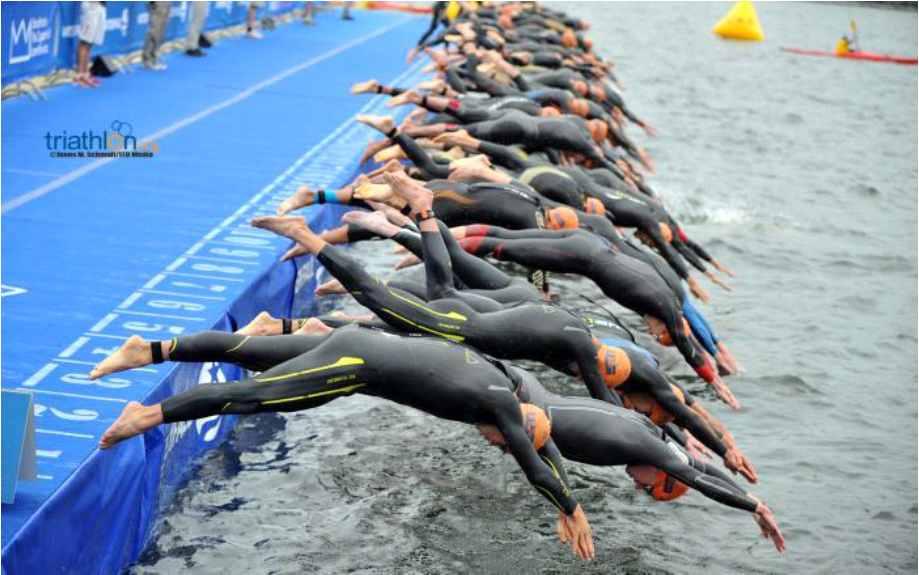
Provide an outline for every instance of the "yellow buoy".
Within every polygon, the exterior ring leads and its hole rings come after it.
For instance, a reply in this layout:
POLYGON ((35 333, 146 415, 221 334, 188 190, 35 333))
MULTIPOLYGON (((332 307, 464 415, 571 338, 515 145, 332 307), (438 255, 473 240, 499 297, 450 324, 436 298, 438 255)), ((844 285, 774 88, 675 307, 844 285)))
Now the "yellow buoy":
POLYGON ((849 43, 848 39, 843 37, 838 40, 834 49, 834 53, 837 55, 844 55, 850 53, 849 43))
POLYGON ((749 0, 740 0, 731 9, 713 28, 714 33, 724 38, 739 40, 758 41, 764 40, 764 35, 759 23, 754 6, 749 0))
POLYGON ((445 15, 448 21, 452 22, 458 17, 462 10, 462 7, 459 1, 455 0, 451 0, 448 4, 445 13, 445 15))

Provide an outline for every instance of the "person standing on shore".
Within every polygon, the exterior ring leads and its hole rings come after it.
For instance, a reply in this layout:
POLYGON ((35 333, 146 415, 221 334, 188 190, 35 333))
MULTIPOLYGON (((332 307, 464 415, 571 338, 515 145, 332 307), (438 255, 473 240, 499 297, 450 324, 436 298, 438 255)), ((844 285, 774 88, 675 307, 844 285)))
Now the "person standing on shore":
POLYGON ((166 64, 159 60, 158 51, 163 42, 166 25, 168 21, 171 2, 158 1, 148 3, 149 22, 142 53, 143 66, 148 70, 161 71, 167 68, 166 64))
POLYGON ((186 49, 185 53, 190 56, 199 57, 207 55, 200 47, 200 40, 203 27, 209 11, 209 2, 192 2, 189 8, 190 12, 187 29, 186 42, 186 49))

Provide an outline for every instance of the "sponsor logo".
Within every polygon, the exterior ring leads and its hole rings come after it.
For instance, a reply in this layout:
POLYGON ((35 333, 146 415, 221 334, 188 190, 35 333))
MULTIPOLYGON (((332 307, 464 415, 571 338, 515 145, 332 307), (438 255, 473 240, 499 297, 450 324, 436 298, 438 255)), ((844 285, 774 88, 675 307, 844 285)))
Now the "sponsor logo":
POLYGON ((9 35, 9 64, 20 64, 42 56, 57 52, 57 46, 55 30, 59 25, 58 15, 45 15, 11 20, 9 35))
POLYGON ((159 145, 153 141, 138 142, 131 124, 120 120, 116 120, 104 129, 97 131, 91 129, 76 133, 69 132, 65 130, 53 133, 49 130, 44 136, 45 146, 51 157, 63 158, 111 157, 150 158, 159 152, 159 145))
MULTIPOLYGON (((167 436, 164 452, 164 458, 168 457, 170 453, 177 443, 184 438, 192 428, 203 443, 209 443, 213 441, 218 435, 222 422, 222 416, 215 415, 191 421, 173 423, 167 436)), ((197 383, 201 385, 226 383, 226 377, 218 363, 209 362, 202 364, 197 383)))

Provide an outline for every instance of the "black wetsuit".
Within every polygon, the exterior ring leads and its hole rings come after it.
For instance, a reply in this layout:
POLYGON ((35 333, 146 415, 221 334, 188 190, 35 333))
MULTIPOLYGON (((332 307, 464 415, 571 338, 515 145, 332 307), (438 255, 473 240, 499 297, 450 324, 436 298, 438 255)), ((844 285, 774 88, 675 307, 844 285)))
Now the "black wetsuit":
MULTIPOLYGON (((442 230, 442 237, 450 257, 451 267, 454 277, 454 284, 465 291, 492 299, 503 304, 514 304, 522 302, 540 303, 544 301, 543 292, 536 286, 520 277, 511 276, 485 260, 468 253, 458 243, 444 226, 442 230)), ((420 233, 403 228, 393 239, 405 247, 420 259, 424 260, 424 248, 420 233)), ((423 298, 427 295, 426 286, 398 280, 389 280, 388 285, 402 289, 423 298)))
POLYGON ((612 466, 621 465, 649 465, 660 469, 706 496, 726 505, 747 511, 754 512, 758 504, 727 475, 715 467, 694 459, 663 435, 663 431, 646 417, 636 412, 587 398, 564 397, 548 392, 529 372, 512 367, 518 387, 516 392, 521 401, 539 406, 549 415, 552 425, 551 434, 558 448, 566 459, 592 465, 612 466))
POLYGON ((495 357, 506 359, 528 359, 541 362, 563 373, 580 375, 593 397, 617 404, 622 403, 604 384, 597 366, 596 349, 588 329, 579 318, 556 306, 525 303, 507 307, 492 299, 458 290, 454 285, 449 256, 441 232, 422 233, 427 286, 427 302, 409 293, 386 285, 369 275, 361 264, 350 257, 346 251, 331 245, 324 246, 317 257, 330 273, 341 282, 357 301, 370 309, 388 324, 405 331, 436 335, 455 342, 467 343, 495 357))
POLYGON ((657 318, 665 324, 676 346, 690 365, 698 372, 705 364, 704 358, 696 349, 683 330, 682 304, 673 292, 654 270, 642 262, 625 255, 601 237, 584 230, 551 231, 547 230, 508 230, 490 226, 487 231, 488 236, 466 237, 461 243, 466 250, 477 255, 490 255, 498 259, 559 273, 573 273, 583 275, 594 281, 607 296, 637 313, 657 318))
POLYGON ((276 364, 255 377, 223 385, 201 385, 162 401, 164 423, 189 420, 219 414, 248 414, 269 411, 293 411, 317 407, 337 398, 358 393, 376 396, 418 409, 441 418, 465 423, 495 425, 503 435, 507 446, 533 486, 559 509, 570 515, 578 504, 556 470, 562 469, 554 445, 549 440, 537 454, 523 426, 519 404, 512 391, 514 385, 501 364, 492 362, 472 349, 436 338, 396 336, 352 326, 321 336, 297 336, 252 337, 220 332, 211 332, 174 340, 169 359, 179 361, 231 361, 252 369, 276 364))
POLYGON ((475 138, 507 145, 512 144, 523 144, 529 149, 551 149, 578 153, 604 167, 615 166, 605 158, 600 149, 594 142, 584 120, 575 116, 552 117, 546 118, 530 116, 517 110, 509 110, 497 119, 469 124, 463 127, 475 138))

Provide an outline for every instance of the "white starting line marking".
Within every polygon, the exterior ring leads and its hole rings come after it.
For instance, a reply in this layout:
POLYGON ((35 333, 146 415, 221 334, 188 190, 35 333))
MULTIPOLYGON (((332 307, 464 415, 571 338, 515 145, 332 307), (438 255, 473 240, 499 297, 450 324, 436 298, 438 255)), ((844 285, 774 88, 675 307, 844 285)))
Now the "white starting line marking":
POLYGON ((46 429, 42 428, 36 428, 36 433, 46 434, 88 439, 95 439, 95 435, 70 432, 66 432, 46 429))

